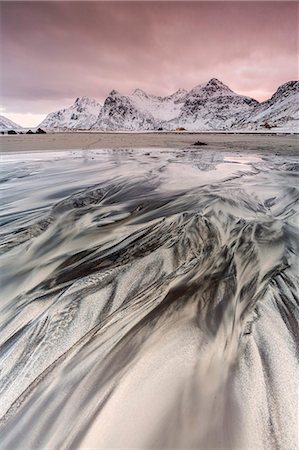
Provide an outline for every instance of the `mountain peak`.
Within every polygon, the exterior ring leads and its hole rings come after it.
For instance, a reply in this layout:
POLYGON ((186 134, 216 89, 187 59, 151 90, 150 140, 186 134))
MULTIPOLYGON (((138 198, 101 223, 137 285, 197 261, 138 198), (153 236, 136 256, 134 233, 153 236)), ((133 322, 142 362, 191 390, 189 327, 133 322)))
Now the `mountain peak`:
POLYGON ((216 78, 213 78, 209 80, 205 85, 206 88, 211 88, 214 90, 220 90, 231 91, 231 89, 226 85, 222 82, 216 78))
POLYGON ((108 94, 108 97, 113 96, 119 96, 121 95, 120 92, 114 89, 108 94))
POLYGON ((77 97, 75 101, 76 104, 86 103, 87 100, 90 100, 85 96, 81 97, 77 97))
POLYGON ((85 96, 81 97, 77 97, 72 105, 68 107, 48 114, 44 120, 39 124, 39 127, 52 129, 58 128, 81 129, 89 129, 91 125, 95 122, 102 107, 95 99, 85 96))
POLYGON ((75 105, 79 105, 78 106, 95 104, 98 102, 94 99, 86 96, 81 96, 83 97, 77 97, 75 101, 75 105))
POLYGON ((216 78, 212 78, 205 84, 210 85, 221 86, 219 87, 225 86, 224 83, 223 83, 218 79, 216 78))
POLYGON ((216 78, 211 78, 208 82, 195 86, 190 92, 191 96, 198 96, 196 95, 205 96, 217 96, 236 95, 229 87, 216 78))
POLYGON ((134 90, 132 94, 132 95, 136 95, 140 97, 148 97, 148 94, 146 92, 141 89, 138 88, 134 90))
POLYGON ((179 98, 184 96, 189 92, 184 89, 180 88, 179 89, 169 96, 169 98, 179 98))
POLYGON ((298 95, 299 91, 299 81, 297 81, 293 80, 295 81, 290 81, 283 84, 279 86, 275 93, 272 95, 271 99, 276 99, 282 97, 284 97, 297 93, 298 95))
POLYGON ((188 91, 182 88, 180 88, 176 91, 175 91, 173 95, 184 94, 188 93, 186 92, 188 91))

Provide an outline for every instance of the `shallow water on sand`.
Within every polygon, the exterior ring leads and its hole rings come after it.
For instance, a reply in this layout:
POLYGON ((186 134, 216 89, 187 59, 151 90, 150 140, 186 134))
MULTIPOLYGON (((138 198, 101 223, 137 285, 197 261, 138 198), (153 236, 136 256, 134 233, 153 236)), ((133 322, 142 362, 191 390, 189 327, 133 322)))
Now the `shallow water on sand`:
POLYGON ((130 448, 295 449, 298 443, 298 299, 296 290, 298 270, 298 164, 294 158, 263 154, 220 153, 189 150, 96 150, 3 155, 0 177, 0 249, 1 273, 0 356, 0 447, 5 449, 28 448, 130 448))

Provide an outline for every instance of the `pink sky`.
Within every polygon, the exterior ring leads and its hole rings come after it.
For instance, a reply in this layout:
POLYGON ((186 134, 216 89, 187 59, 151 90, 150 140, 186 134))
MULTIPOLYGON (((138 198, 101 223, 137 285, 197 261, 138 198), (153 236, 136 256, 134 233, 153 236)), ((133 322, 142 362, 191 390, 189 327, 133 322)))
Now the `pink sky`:
POLYGON ((36 125, 46 113, 70 105, 76 97, 85 95, 93 97, 102 102, 113 88, 126 94, 138 87, 153 94, 168 95, 181 87, 188 89, 213 77, 218 78, 237 92, 262 100, 269 98, 279 85, 292 79, 298 79, 298 3, 285 1, 249 2, 201 2, 55 2, 51 1, 29 2, 2 2, 1 27, 1 61, 2 65, 1 94, 2 113, 24 125, 36 125))

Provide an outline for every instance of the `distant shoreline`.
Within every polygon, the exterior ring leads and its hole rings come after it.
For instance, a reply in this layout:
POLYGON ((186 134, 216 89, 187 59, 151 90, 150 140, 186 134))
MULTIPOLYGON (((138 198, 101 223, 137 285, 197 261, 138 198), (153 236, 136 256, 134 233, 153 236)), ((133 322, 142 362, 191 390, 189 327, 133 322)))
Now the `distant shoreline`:
POLYGON ((290 133, 256 132, 203 132, 199 133, 185 131, 179 132, 95 132, 75 131, 77 132, 68 132, 50 133, 37 135, 33 134, 0 135, 0 153, 48 151, 109 149, 133 148, 168 149, 191 149, 201 151, 207 150, 251 152, 275 152, 292 155, 298 155, 299 135, 290 133), (195 141, 200 141, 204 145, 194 146, 195 141))

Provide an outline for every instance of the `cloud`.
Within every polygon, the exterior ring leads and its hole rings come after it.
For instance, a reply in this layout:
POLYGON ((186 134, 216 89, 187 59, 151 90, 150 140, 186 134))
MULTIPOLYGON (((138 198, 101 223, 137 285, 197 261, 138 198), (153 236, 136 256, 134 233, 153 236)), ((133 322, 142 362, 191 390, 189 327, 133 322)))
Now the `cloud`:
POLYGON ((2 3, 1 30, 2 47, 1 52, 2 69, 1 89, 2 105, 6 111, 17 114, 22 113, 42 114, 68 105, 78 96, 87 95, 102 101, 113 88, 128 93, 137 87, 159 95, 166 95, 181 87, 188 89, 213 77, 217 77, 238 92, 264 99, 275 91, 278 85, 289 80, 298 78, 298 39, 297 4, 293 2, 88 2, 12 2, 2 3))

